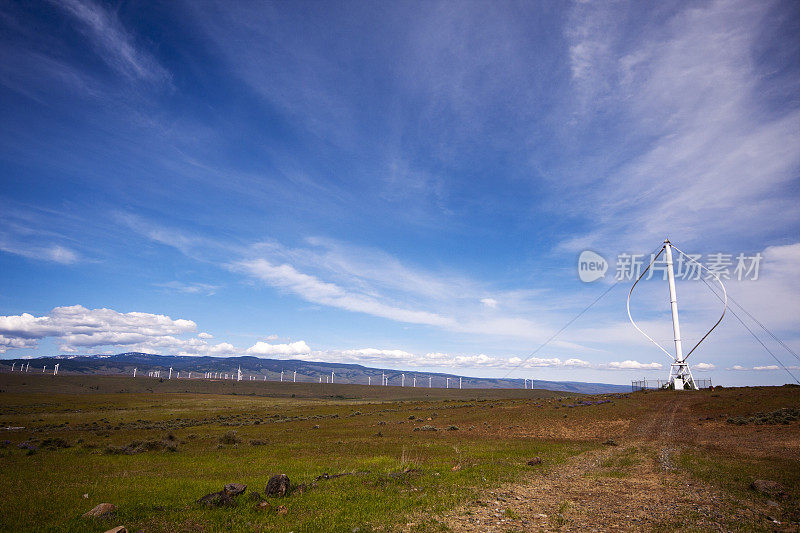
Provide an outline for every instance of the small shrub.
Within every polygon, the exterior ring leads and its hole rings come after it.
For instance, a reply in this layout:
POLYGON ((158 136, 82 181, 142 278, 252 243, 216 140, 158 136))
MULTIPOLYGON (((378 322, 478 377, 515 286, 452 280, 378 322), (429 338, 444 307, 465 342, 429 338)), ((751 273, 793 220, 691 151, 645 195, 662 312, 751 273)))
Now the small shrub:
POLYGON ((237 435, 236 431, 228 431, 223 435, 219 438, 220 444, 230 445, 234 445, 240 443, 241 439, 237 435))
POLYGON ((800 409, 792 408, 783 408, 772 412, 766 413, 761 412, 749 417, 730 417, 725 421, 729 424, 738 425, 745 425, 749 424, 760 425, 768 425, 781 424, 788 425, 795 421, 800 420, 800 409))
POLYGON ((63 448, 69 448, 70 444, 65 440, 61 438, 55 437, 57 438, 50 438, 44 439, 41 443, 41 447, 46 448, 54 449, 63 448))
POLYGON ((107 455, 121 455, 126 454, 126 447, 116 446, 109 446, 104 449, 103 453, 107 455))
POLYGON ((436 426, 428 425, 424 425, 419 428, 420 431, 438 431, 438 428, 434 427, 436 426))

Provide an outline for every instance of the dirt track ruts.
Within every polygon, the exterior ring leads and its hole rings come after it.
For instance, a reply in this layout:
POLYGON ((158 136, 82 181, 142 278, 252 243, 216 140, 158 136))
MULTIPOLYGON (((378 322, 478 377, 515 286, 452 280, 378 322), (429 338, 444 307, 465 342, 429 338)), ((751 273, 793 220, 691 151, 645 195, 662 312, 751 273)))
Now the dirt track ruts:
POLYGON ((631 424, 618 446, 610 446, 581 454, 526 482, 506 485, 488 493, 478 500, 446 514, 441 521, 454 531, 637 531, 689 529, 707 531, 752 530, 771 526, 765 510, 750 502, 735 501, 706 484, 677 473, 670 462, 680 447, 692 441, 696 433, 684 411, 686 398, 671 397, 637 424, 631 424), (615 469, 615 464, 625 464, 625 468, 615 469))

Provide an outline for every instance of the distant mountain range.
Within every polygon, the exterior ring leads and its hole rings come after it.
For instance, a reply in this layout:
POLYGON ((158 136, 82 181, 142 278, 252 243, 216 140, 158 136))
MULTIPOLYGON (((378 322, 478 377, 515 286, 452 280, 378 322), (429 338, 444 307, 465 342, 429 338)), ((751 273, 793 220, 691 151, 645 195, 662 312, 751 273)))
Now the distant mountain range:
MULTIPOLYGON (((139 375, 152 371, 161 371, 164 378, 171 367, 174 374, 181 371, 182 377, 188 377, 188 371, 195 377, 207 372, 235 374, 240 367, 245 378, 274 381, 280 380, 282 370, 284 381, 293 381, 295 371, 297 382, 317 382, 330 377, 333 371, 335 383, 352 384, 367 384, 370 379, 373 385, 380 385, 382 373, 389 379, 389 385, 399 386, 405 373, 405 386, 413 386, 416 376, 416 387, 428 387, 430 381, 433 387, 445 387, 448 379, 451 387, 458 388, 460 379, 463 388, 523 388, 523 380, 503 378, 480 378, 444 373, 405 371, 367 367, 355 364, 315 362, 311 361, 267 359, 249 356, 233 357, 201 357, 161 355, 133 352, 114 355, 62 355, 32 359, 13 359, 1 361, 7 365, 29 363, 40 371, 43 365, 52 368, 55 363, 60 363, 59 372, 87 374, 132 374, 135 367, 139 375)), ((539 389, 589 394, 608 393, 631 391, 629 386, 598 383, 534 380, 534 388, 539 389)))

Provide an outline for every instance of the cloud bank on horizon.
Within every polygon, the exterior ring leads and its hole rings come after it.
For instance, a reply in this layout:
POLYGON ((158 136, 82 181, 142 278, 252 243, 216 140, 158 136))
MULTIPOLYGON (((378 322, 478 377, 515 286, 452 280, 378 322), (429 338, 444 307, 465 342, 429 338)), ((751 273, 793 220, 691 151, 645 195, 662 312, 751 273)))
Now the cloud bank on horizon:
MULTIPOLYGON (((726 280, 730 294, 787 345, 773 351, 791 371, 800 361, 800 329, 794 315, 800 296, 796 267, 800 262, 800 102, 800 11, 794 2, 672 1, 655 8, 638 2, 574 2, 548 6, 437 2, 244 5, 219 2, 163 4, 144 11, 135 4, 69 0, 35 5, 8 3, 0 6, 0 106, 5 120, 0 136, 0 268, 0 352, 5 358, 66 353, 140 351, 170 354, 296 358, 398 367, 468 369, 492 375, 623 382, 665 372, 670 362, 626 323, 624 281, 539 353, 528 355, 610 286, 613 269, 595 283, 580 283, 575 264, 582 249, 609 259, 621 253, 646 255, 667 235, 689 253, 763 256, 759 279, 726 280)), ((725 383, 783 383, 791 379, 731 316, 698 352, 692 368, 725 383)), ((714 321, 720 304, 699 282, 680 282, 678 290, 687 344, 699 338, 714 321)), ((672 337, 664 285, 650 279, 633 305, 644 329, 666 346, 672 337)))

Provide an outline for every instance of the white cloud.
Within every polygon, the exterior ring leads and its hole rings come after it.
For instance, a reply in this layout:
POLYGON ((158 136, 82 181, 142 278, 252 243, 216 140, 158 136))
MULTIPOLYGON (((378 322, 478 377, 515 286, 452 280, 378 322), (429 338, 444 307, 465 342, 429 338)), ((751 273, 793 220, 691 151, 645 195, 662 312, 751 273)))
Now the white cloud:
POLYGON ((204 294, 210 296, 215 294, 220 287, 216 285, 195 282, 193 283, 185 283, 177 281, 170 281, 170 282, 154 284, 155 286, 173 290, 179 292, 189 294, 204 294))
POLYGON ((498 304, 498 302, 496 299, 487 297, 488 298, 483 298, 480 300, 483 305, 492 309, 497 308, 498 304))
POLYGON ((740 371, 744 371, 749 370, 743 366, 739 365, 735 365, 729 370, 740 371))
POLYGON ((778 370, 781 368, 777 365, 766 365, 764 366, 755 366, 754 365, 753 370, 759 371, 770 370, 778 370))
POLYGON ((292 292, 311 302, 353 311, 366 313, 402 322, 443 326, 455 326, 455 320, 434 313, 403 308, 389 305, 368 294, 347 290, 333 283, 323 281, 314 276, 302 273, 289 264, 276 265, 264 258, 235 262, 230 268, 253 276, 274 287, 292 292))
POLYGON ((624 27, 635 4, 603 3, 577 3, 566 32, 578 101, 595 103, 589 111, 615 116, 625 131, 609 132, 609 138, 637 147, 601 158, 607 170, 594 168, 592 176, 577 170, 566 186, 575 188, 566 207, 591 218, 595 223, 592 244, 639 243, 662 237, 665 229, 684 242, 709 235, 720 237, 766 236, 775 228, 798 222, 798 212, 790 208, 792 195, 783 195, 797 175, 800 153, 793 148, 800 143, 800 112, 793 103, 774 113, 766 84, 773 73, 758 72, 754 59, 771 5, 740 0, 718 0, 687 6, 675 14, 650 20, 639 16, 642 30, 632 40, 624 27), (731 212, 749 223, 745 225, 731 223, 731 212), (736 187, 729 186, 735 176, 736 187))
POLYGON ((198 338, 203 339, 209 339, 213 338, 213 335, 206 332, 202 332, 198 334, 198 338))
POLYGON ((5 353, 7 349, 18 348, 16 349, 29 348, 35 348, 36 344, 35 340, 31 339, 20 338, 10 337, 5 337, 4 335, 0 335, 0 353, 5 353))
POLYGON ((260 341, 246 350, 246 353, 250 355, 271 356, 292 356, 308 354, 312 351, 305 341, 301 341, 285 344, 270 344, 266 342, 260 341))
POLYGON ((112 12, 108 11, 88 0, 58 0, 55 4, 70 14, 81 23, 81 29, 93 42, 101 58, 111 67, 129 77, 156 82, 166 82, 169 78, 169 74, 155 59, 135 45, 133 37, 125 30, 112 12))
POLYGON ((76 263, 80 261, 82 257, 75 251, 62 245, 37 245, 26 243, 13 242, 6 237, 0 236, 0 250, 9 253, 33 259, 53 262, 67 265, 76 263))
POLYGON ((662 368, 662 364, 654 362, 652 363, 643 363, 633 360, 627 360, 620 362, 611 362, 606 364, 609 369, 624 370, 658 370, 662 368))
POLYGON ((150 339, 191 332, 197 328, 193 321, 181 319, 174 320, 167 316, 138 312, 122 313, 109 309, 88 309, 79 305, 54 308, 48 315, 37 317, 27 313, 19 315, 0 316, 0 333, 4 338, 22 340, 28 348, 37 340, 47 337, 55 337, 61 342, 64 349, 74 351, 76 347, 93 347, 107 345, 125 345, 148 342, 150 339))
POLYGON ((701 362, 690 366, 693 370, 694 369, 702 371, 706 371, 716 369, 715 365, 708 363, 701 362))
POLYGON ((328 362, 348 362, 369 365, 414 368, 441 368, 445 369, 470 368, 474 369, 483 368, 508 369, 563 368, 626 369, 656 369, 662 367, 656 363, 646 365, 633 361, 623 363, 595 364, 576 358, 564 360, 557 358, 540 358, 532 357, 525 360, 517 356, 507 357, 496 357, 483 354, 454 354, 439 352, 430 352, 423 354, 417 354, 399 349, 362 348, 358 349, 315 351, 305 355, 312 360, 328 362))

